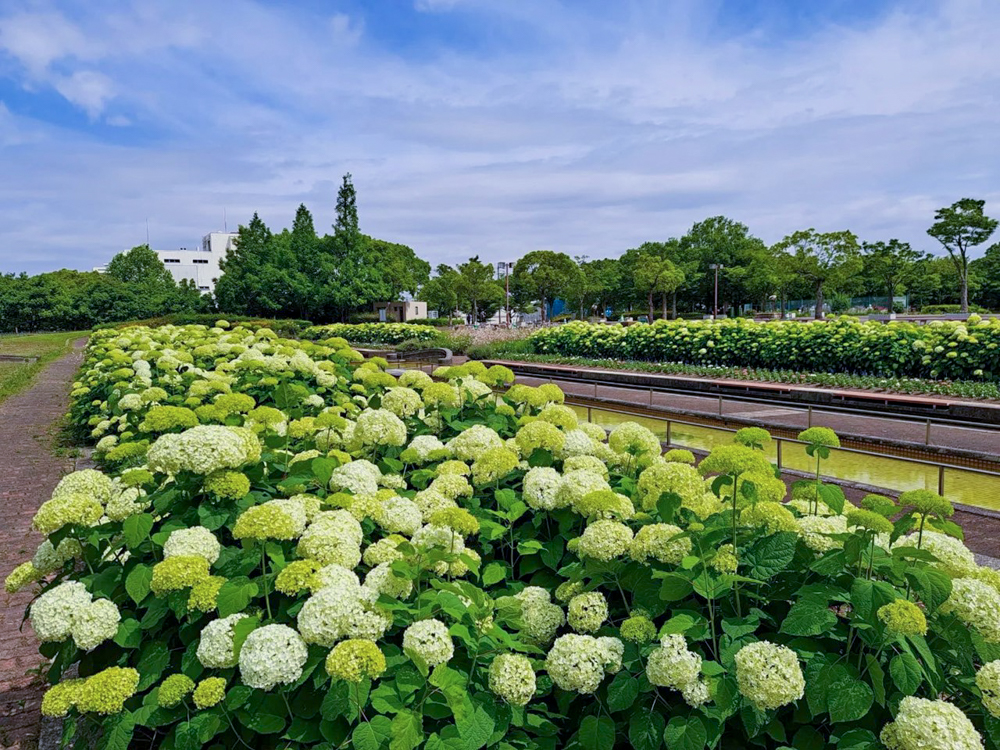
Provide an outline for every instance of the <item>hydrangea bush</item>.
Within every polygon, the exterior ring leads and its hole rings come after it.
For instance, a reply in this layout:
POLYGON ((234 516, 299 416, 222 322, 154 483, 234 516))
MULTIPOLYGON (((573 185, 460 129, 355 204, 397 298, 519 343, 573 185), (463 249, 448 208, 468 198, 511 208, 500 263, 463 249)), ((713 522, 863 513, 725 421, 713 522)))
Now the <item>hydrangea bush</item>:
POLYGON ((529 337, 534 351, 540 354, 757 368, 811 372, 842 372, 893 377, 994 381, 1000 372, 1000 320, 972 315, 966 322, 936 321, 923 325, 905 322, 861 322, 847 317, 817 321, 757 322, 745 319, 706 321, 657 321, 651 325, 618 326, 594 325, 580 321, 541 330, 529 337))
MULTIPOLYGON (((761 448, 770 436, 746 432, 696 465, 687 451, 662 454, 656 436, 636 423, 621 424, 610 433, 579 420, 557 387, 513 385, 510 370, 474 364, 394 377, 376 360, 361 362, 340 338, 308 343, 282 339, 267 330, 219 325, 129 329, 94 334, 75 390, 72 420, 96 442, 100 469, 68 474, 34 520, 47 541, 7 579, 7 589, 35 588, 27 616, 49 660, 43 713, 64 718, 63 746, 100 734, 100 747, 386 749, 724 748, 959 750, 1000 748, 1000 580, 965 548, 946 499, 924 491, 848 504, 839 490, 813 478, 794 485, 790 502, 761 448)), ((836 436, 812 434, 819 462, 836 436)))
POLYGON ((384 323, 334 324, 310 327, 303 332, 305 338, 314 340, 325 339, 332 337, 342 337, 353 343, 362 344, 397 344, 406 340, 426 341, 436 338, 439 334, 438 330, 428 325, 386 322, 384 323))

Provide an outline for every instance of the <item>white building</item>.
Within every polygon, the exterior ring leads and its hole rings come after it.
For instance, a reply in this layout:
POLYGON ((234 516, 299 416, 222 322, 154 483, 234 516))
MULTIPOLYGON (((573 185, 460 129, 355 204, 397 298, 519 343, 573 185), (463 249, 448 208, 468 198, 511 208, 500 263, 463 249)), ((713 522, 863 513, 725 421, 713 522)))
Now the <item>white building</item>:
POLYGON ((424 319, 428 318, 427 303, 423 301, 405 300, 406 301, 377 302, 373 304, 374 311, 380 313, 380 319, 387 322, 403 322, 416 319, 424 319))
POLYGON ((193 280, 200 291, 208 293, 213 292, 215 283, 221 274, 220 262, 233 247, 237 233, 211 232, 203 237, 201 247, 196 249, 182 248, 170 251, 159 250, 155 251, 177 282, 186 279, 193 280))

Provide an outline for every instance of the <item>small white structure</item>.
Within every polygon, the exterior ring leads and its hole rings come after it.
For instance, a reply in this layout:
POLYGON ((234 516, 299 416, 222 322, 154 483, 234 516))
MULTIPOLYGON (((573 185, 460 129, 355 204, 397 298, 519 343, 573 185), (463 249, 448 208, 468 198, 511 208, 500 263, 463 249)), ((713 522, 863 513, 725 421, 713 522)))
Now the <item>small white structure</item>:
POLYGON ((374 311, 380 313, 380 320, 387 322, 404 322, 416 319, 426 319, 428 316, 427 303, 423 301, 405 300, 406 301, 377 302, 373 304, 374 311))
POLYGON ((177 282, 186 279, 193 280, 200 292, 211 293, 214 289, 214 285, 221 274, 220 262, 233 247, 237 233, 211 232, 203 237, 201 247, 196 249, 182 248, 171 251, 157 250, 155 251, 177 282))

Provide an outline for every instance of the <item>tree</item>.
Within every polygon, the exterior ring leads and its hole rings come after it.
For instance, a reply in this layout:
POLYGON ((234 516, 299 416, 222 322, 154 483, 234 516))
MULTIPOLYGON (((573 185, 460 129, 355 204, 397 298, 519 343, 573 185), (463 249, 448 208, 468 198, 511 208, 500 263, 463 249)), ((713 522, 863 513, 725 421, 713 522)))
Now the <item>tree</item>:
POLYGON ((522 304, 538 301, 541 306, 543 322, 547 319, 547 304, 558 298, 566 298, 579 291, 582 286, 582 279, 580 268, 567 254, 544 250, 530 252, 516 262, 511 279, 512 294, 522 304))
POLYGON ((973 295, 973 287, 978 285, 978 289, 974 295, 975 303, 990 310, 1000 310, 1000 243, 994 243, 986 252, 983 257, 970 262, 970 296, 973 295))
POLYGON ((453 268, 445 264, 439 264, 435 270, 436 276, 427 280, 420 289, 420 298, 428 304, 428 310, 437 310, 438 315, 450 317, 457 308, 458 304, 457 287, 458 272, 453 268))
POLYGON ((326 271, 319 290, 320 303, 317 307, 317 316, 323 319, 346 319, 349 311, 370 306, 374 302, 390 299, 391 289, 387 283, 375 245, 360 232, 357 205, 357 196, 350 173, 344 175, 338 194, 333 235, 324 237, 321 241, 321 247, 326 256, 326 271))
POLYGON ((652 324, 654 317, 654 294, 662 294, 663 316, 666 319, 667 309, 667 297, 677 289, 684 281, 684 273, 668 259, 651 255, 645 255, 637 268, 634 280, 637 289, 646 292, 648 299, 649 320, 652 324))
POLYGON ((458 304, 464 306, 467 311, 471 312, 473 321, 477 322, 481 320, 481 313, 491 306, 493 313, 501 305, 504 293, 498 282, 494 280, 494 268, 492 264, 483 264, 476 255, 465 263, 458 266, 458 272, 454 281, 458 304))
POLYGON ((240 225, 232 248, 220 262, 220 266, 222 273, 215 285, 215 294, 218 306, 222 312, 242 314, 260 314, 262 310, 258 300, 262 289, 261 283, 265 267, 269 265, 272 233, 255 211, 248 225, 240 225))
POLYGON ((429 279, 431 267, 429 263, 418 257, 412 248, 402 244, 366 237, 369 247, 369 252, 378 259, 378 264, 388 291, 387 300, 398 300, 405 292, 415 296, 418 291, 429 279))
POLYGON ((696 223, 680 240, 674 257, 692 283, 688 286, 695 294, 695 299, 707 309, 714 307, 715 288, 715 272, 709 267, 714 264, 722 264, 719 274, 719 299, 723 310, 754 300, 760 289, 757 279, 762 268, 768 261, 768 249, 764 242, 750 233, 746 225, 724 216, 715 216, 696 223))
POLYGON ((835 290, 843 285, 855 274, 860 272, 862 263, 856 236, 848 231, 818 233, 813 229, 798 231, 784 238, 774 248, 774 252, 787 252, 790 257, 790 267, 792 271, 811 283, 815 292, 816 305, 815 319, 823 319, 824 289, 835 290))
POLYGON ((881 290, 885 292, 888 298, 887 310, 892 310, 897 289, 908 281, 912 274, 915 265, 924 255, 918 251, 913 250, 909 244, 895 239, 891 239, 887 242, 863 243, 865 274, 873 276, 880 282, 881 290))
POLYGON ((586 315, 586 311, 596 308, 601 316, 607 308, 613 306, 620 282, 621 264, 617 258, 581 262, 579 266, 583 283, 575 301, 580 308, 582 317, 586 315))
POLYGON ((998 226, 998 221, 988 217, 984 214, 985 201, 968 198, 963 198, 950 206, 939 209, 935 215, 935 222, 927 233, 938 240, 948 253, 957 271, 961 287, 960 302, 962 313, 968 313, 969 284, 968 282, 969 250, 987 241, 998 226))

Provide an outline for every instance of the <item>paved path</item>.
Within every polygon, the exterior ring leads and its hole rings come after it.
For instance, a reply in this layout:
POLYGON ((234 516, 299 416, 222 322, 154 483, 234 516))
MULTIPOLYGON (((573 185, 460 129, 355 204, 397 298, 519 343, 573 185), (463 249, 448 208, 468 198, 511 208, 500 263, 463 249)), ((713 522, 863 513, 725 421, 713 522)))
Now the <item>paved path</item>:
MULTIPOLYGON (((70 386, 81 361, 85 338, 74 342, 74 351, 53 362, 38 375, 30 388, 0 404, 0 524, 0 579, 5 578, 16 565, 31 557, 43 537, 29 529, 37 507, 48 498, 60 478, 74 468, 73 458, 53 456, 53 442, 61 419, 68 407, 70 386)), ((43 686, 35 672, 41 663, 37 642, 28 623, 20 627, 26 605, 32 597, 29 589, 10 597, 0 589, 0 748, 34 749, 37 745, 40 700, 43 686)))

